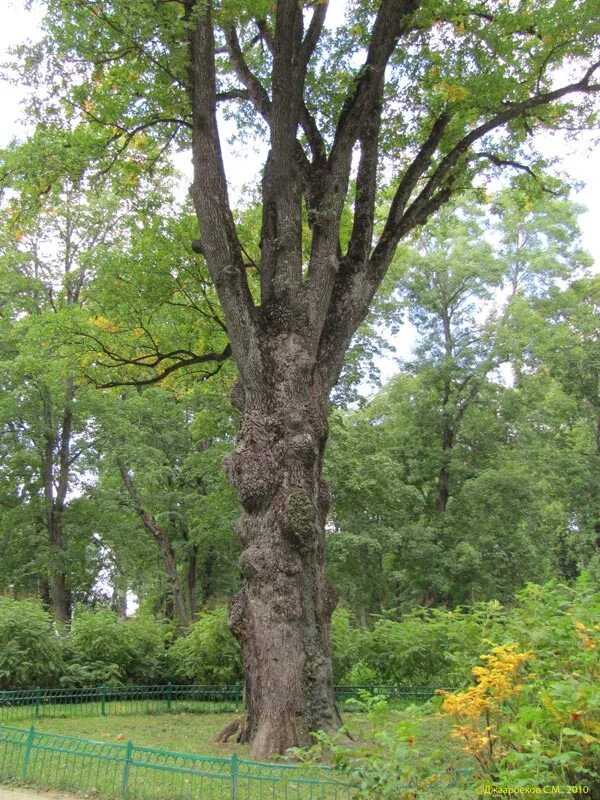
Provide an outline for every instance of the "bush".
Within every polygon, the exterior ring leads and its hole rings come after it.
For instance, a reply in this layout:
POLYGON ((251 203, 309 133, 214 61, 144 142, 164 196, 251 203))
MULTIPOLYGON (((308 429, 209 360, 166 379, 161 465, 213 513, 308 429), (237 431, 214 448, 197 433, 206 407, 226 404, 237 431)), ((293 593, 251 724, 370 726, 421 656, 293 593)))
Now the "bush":
POLYGON ((353 623, 352 616, 348 610, 342 607, 338 607, 333 612, 331 626, 331 642, 332 650, 334 683, 350 685, 346 677, 351 669, 359 660, 360 644, 365 632, 357 628, 353 623))
POLYGON ((31 600, 16 600, 0 596, 0 689, 7 690, 52 686, 56 684, 64 667, 58 635, 53 626, 52 619, 39 602, 31 600))
POLYGON ((165 659, 165 638, 169 628, 150 617, 135 617, 130 620, 123 620, 107 609, 93 611, 77 608, 70 633, 65 642, 65 649, 69 666, 62 680, 64 685, 97 685, 103 683, 113 684, 126 682, 143 684, 158 683, 164 679, 165 659))
POLYGON ((194 623, 187 635, 177 640, 168 652, 169 674, 174 676, 180 682, 210 685, 224 685, 239 682, 242 678, 242 660, 241 651, 237 642, 229 630, 227 622, 227 607, 220 607, 204 614, 194 623))
POLYGON ((167 665, 167 656, 166 645, 173 637, 173 627, 171 623, 160 622, 150 616, 137 615, 131 619, 124 622, 124 626, 126 637, 133 655, 133 662, 128 670, 128 682, 135 684, 157 684, 166 681, 168 677, 166 673, 167 665))
POLYGON ((518 605, 509 619, 505 634, 534 653, 531 676, 525 684, 519 707, 508 725, 497 733, 507 742, 508 752, 498 765, 498 780, 503 786, 515 785, 535 774, 539 784, 558 784, 589 787, 589 797, 600 797, 600 594, 588 575, 583 574, 574 588, 552 581, 544 586, 530 585, 517 596, 518 605))
POLYGON ((437 609, 424 609, 411 612, 400 622, 384 619, 378 621, 371 632, 362 638, 359 650, 360 661, 373 672, 379 682, 396 685, 441 685, 450 686, 461 685, 469 678, 470 666, 481 650, 481 643, 501 623, 504 611, 496 601, 478 604, 469 610, 448 611, 437 609))
MULTIPOLYGON (((465 689, 396 715, 397 722, 394 734, 381 733, 375 746, 359 762, 360 797, 401 800, 463 799, 481 794, 508 794, 521 787, 525 793, 555 794, 549 787, 578 787, 575 793, 592 798, 600 796, 600 594, 585 574, 573 588, 552 581, 544 586, 530 585, 517 596, 517 605, 491 625, 485 654, 473 660, 471 685, 465 689)), ((355 770, 357 766, 356 751, 338 748, 337 759, 355 770)))

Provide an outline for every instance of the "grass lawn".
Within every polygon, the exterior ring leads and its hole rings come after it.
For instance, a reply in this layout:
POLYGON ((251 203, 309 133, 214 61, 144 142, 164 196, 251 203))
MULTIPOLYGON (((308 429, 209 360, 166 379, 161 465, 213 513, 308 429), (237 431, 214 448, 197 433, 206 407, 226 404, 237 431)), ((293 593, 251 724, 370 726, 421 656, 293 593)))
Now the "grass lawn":
MULTIPOLYGON (((90 739, 104 742, 123 743, 130 739, 134 744, 186 753, 229 758, 235 752, 239 757, 250 758, 250 746, 236 743, 235 736, 225 743, 218 743, 214 741, 217 734, 240 714, 223 713, 163 712, 163 713, 118 716, 74 717, 42 717, 37 720, 13 722, 7 724, 25 728, 33 723, 37 731, 90 739)), ((348 713, 343 715, 344 724, 350 733, 356 747, 369 746, 378 735, 385 731, 391 732, 402 717, 397 709, 388 709, 384 712, 376 714, 348 713)))
POLYGON ((348 778, 317 765, 262 764, 249 760, 249 748, 235 743, 216 744, 213 737, 236 715, 196 714, 184 713, 104 718, 50 718, 38 720, 34 732, 0 725, 0 781, 32 784, 37 787, 73 791, 87 796, 126 797, 131 800, 262 800, 352 800, 353 791, 348 778))
POLYGON ((241 757, 250 758, 249 745, 238 745, 233 737, 226 743, 215 743, 214 738, 227 724, 236 718, 236 714, 163 713, 165 714, 147 714, 138 716, 42 718, 35 722, 36 730, 101 741, 122 743, 130 740, 139 745, 199 755, 210 755, 229 758, 234 751, 241 757))

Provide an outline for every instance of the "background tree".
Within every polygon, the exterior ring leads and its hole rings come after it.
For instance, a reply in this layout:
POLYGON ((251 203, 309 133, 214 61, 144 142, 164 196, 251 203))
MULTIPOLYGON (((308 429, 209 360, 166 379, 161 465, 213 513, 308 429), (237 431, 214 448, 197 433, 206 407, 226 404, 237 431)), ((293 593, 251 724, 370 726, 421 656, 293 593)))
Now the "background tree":
MULTIPOLYGON (((567 288, 554 288, 549 297, 540 298, 532 309, 514 308, 514 329, 519 343, 527 342, 523 349, 522 368, 517 374, 517 386, 530 391, 530 387, 546 387, 546 405, 555 397, 560 401, 551 416, 567 448, 566 452, 557 447, 555 453, 570 457, 562 465, 555 457, 549 461, 556 482, 563 487, 564 502, 560 524, 564 543, 569 543, 570 559, 582 566, 588 565, 594 546, 598 548, 599 525, 598 470, 600 404, 599 399, 598 300, 599 281, 596 275, 573 281, 567 288)), ((540 426, 547 424, 540 419, 540 426)))
MULTIPOLYGON (((232 495, 218 466, 231 442, 231 422, 222 409, 223 383, 212 383, 209 387, 199 386, 195 392, 155 387, 107 397, 100 422, 103 456, 98 489, 115 500, 119 497, 136 513, 144 530, 137 534, 152 538, 162 571, 169 614, 184 628, 195 619, 197 611, 212 598, 230 593, 237 585, 236 557, 237 549, 232 533, 236 511, 232 495)), ((100 528, 102 538, 114 551, 117 558, 126 560, 132 524, 125 535, 100 528)), ((141 599, 149 591, 147 587, 137 594, 141 599)))
POLYGON ((14 190, 20 191, 4 210, 0 261, 3 274, 3 386, 2 419, 4 442, 6 450, 5 475, 13 488, 6 499, 8 515, 3 516, 5 535, 12 537, 12 528, 18 516, 17 529, 22 529, 31 546, 37 540, 21 563, 21 572, 38 581, 42 599, 51 603, 56 621, 69 622, 72 589, 67 573, 76 573, 77 550, 68 551, 67 536, 69 500, 93 457, 93 432, 88 425, 92 396, 89 388, 78 386, 79 370, 61 341, 60 328, 80 312, 85 302, 85 289, 92 272, 92 253, 118 232, 109 222, 118 207, 118 201, 108 193, 93 194, 67 176, 31 208, 27 180, 19 175, 17 167, 24 171, 26 151, 12 153, 8 163, 15 168, 12 181, 14 190), (39 562, 44 555, 44 568, 39 562))
POLYGON ((581 249, 576 207, 563 198, 542 194, 535 202, 518 192, 505 191, 492 200, 492 210, 503 209, 503 215, 486 217, 469 205, 443 211, 415 237, 415 247, 401 247, 386 287, 413 326, 416 337, 413 360, 402 362, 406 374, 396 377, 360 412, 342 417, 334 429, 330 468, 334 492, 333 513, 338 534, 329 538, 332 576, 346 598, 360 600, 358 611, 378 611, 378 604, 407 606, 463 603, 491 597, 507 600, 528 580, 544 580, 558 569, 560 559, 581 561, 583 550, 559 556, 567 529, 558 520, 567 508, 574 509, 563 476, 594 474, 569 448, 570 436, 561 428, 579 416, 568 397, 547 374, 558 340, 544 325, 534 307, 549 304, 557 282, 589 265, 589 257, 581 249), (538 377, 523 372, 524 363, 533 368, 532 352, 538 352, 538 377), (379 581, 369 579, 360 562, 368 560, 379 581), (505 382, 512 363, 519 378, 513 387, 505 382))

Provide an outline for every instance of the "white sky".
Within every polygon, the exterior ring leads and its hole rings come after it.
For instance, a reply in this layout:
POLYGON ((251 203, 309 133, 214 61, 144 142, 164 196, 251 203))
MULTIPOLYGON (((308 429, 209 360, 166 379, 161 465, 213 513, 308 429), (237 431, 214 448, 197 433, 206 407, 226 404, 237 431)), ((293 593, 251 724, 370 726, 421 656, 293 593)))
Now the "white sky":
MULTIPOLYGON (((596 269, 600 264, 600 193, 597 188, 600 171, 600 147, 593 148, 591 136, 576 143, 564 141, 559 135, 555 134, 544 142, 545 155, 559 154, 564 161, 563 166, 576 182, 588 183, 582 189, 573 192, 573 198, 589 209, 581 219, 585 247, 590 251, 596 263, 596 269)), ((0 62, 6 61, 8 48, 29 39, 35 39, 38 33, 37 23, 41 16, 39 6, 32 12, 25 11, 25 0, 0 0, 0 62)), ((0 146, 4 145, 14 136, 21 137, 25 135, 26 127, 18 122, 23 113, 18 104, 23 95, 19 88, 0 80, 0 146)), ((229 175, 241 176, 241 180, 248 181, 252 178, 246 167, 257 159, 247 156, 234 159, 229 165, 229 175)), ((342 16, 344 0, 330 0, 330 14, 338 19, 342 16)), ((182 155, 177 164, 182 169, 190 168, 189 157, 182 155)))

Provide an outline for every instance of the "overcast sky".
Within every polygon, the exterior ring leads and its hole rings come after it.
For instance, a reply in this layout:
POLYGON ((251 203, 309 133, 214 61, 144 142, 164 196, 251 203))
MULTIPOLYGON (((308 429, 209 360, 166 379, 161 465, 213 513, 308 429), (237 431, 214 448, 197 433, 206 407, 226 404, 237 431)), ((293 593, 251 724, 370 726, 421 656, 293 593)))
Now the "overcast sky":
MULTIPOLYGON (((564 166, 575 181, 588 184, 573 194, 573 198, 587 207, 588 211, 581 219, 585 247, 592 253, 598 269, 600 262, 600 192, 597 187, 600 177, 600 147, 594 147, 591 135, 577 143, 564 141, 559 135, 555 134, 544 142, 545 155, 559 154, 563 160, 564 166)), ((8 47, 35 37, 38 33, 39 7, 33 12, 25 11, 25 0, 0 0, 0 62, 6 60, 8 47)), ((18 104, 23 94, 18 87, 12 86, 5 81, 0 81, 0 146, 5 145, 13 136, 23 137, 27 128, 18 122, 23 113, 18 104)), ((330 0, 330 13, 339 18, 344 0, 330 0)), ((244 175, 243 163, 239 158, 234 165, 230 166, 229 174, 244 175)), ((189 168, 189 158, 180 158, 178 163, 182 169, 189 168)), ((251 177, 246 173, 245 181, 251 177)))

